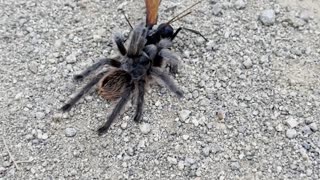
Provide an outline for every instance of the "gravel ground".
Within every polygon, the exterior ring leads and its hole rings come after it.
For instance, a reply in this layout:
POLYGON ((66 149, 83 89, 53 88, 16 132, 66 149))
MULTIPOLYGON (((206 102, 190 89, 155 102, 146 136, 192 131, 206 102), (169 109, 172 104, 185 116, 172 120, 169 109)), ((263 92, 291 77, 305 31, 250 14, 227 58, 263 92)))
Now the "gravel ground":
MULTIPOLYGON (((97 136, 96 129, 106 121, 107 114, 113 106, 97 96, 94 89, 68 113, 61 114, 57 109, 84 84, 73 82, 72 76, 94 62, 100 57, 109 56, 116 53, 112 43, 112 34, 116 32, 128 34, 129 26, 119 12, 122 8, 128 14, 130 21, 136 23, 144 19, 145 14, 143 1, 110 1, 94 0, 64 1, 6 0, 0 2, 0 81, 1 134, 0 149, 0 179, 222 179, 320 179, 320 110, 320 84, 319 80, 320 62, 320 3, 313 0, 259 0, 205 1, 195 8, 194 13, 173 24, 175 28, 182 26, 199 30, 205 34, 210 42, 206 42, 192 33, 182 32, 176 40, 173 50, 181 57, 180 73, 174 78, 186 94, 184 100, 179 100, 165 88, 155 85, 147 92, 143 121, 142 125, 132 122, 132 108, 128 107, 124 113, 112 126, 108 133, 101 137, 97 136), (13 157, 18 167, 9 159, 13 157)), ((159 22, 164 22, 178 12, 192 4, 189 0, 163 0, 160 9, 159 22)))

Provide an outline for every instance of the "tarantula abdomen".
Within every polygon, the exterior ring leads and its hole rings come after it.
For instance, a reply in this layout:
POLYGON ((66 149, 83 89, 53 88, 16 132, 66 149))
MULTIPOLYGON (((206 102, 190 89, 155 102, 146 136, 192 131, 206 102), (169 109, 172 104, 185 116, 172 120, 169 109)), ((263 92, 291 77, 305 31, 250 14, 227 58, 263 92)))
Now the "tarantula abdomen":
POLYGON ((109 72, 102 78, 98 84, 98 92, 100 96, 109 101, 113 101, 116 100, 121 97, 121 95, 123 92, 127 84, 130 84, 131 80, 131 76, 126 71, 122 70, 114 70, 110 72, 109 72))

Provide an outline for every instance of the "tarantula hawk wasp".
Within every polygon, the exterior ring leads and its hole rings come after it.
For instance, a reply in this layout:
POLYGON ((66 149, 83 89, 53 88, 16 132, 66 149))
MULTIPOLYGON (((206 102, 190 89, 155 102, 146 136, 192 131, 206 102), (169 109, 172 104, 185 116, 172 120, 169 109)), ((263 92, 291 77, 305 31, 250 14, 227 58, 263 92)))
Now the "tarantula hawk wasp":
MULTIPOLYGON (((157 24, 158 14, 158 8, 161 2, 161 0, 145 0, 146 9, 147 9, 146 21, 146 25, 149 31, 148 33, 147 40, 147 45, 152 44, 156 45, 156 49, 157 48, 159 53, 155 55, 153 62, 153 66, 157 67, 161 67, 164 63, 163 64, 164 59, 160 56, 159 56, 162 52, 163 54, 162 47, 162 42, 166 41, 166 43, 170 47, 166 47, 169 49, 172 46, 172 42, 181 30, 186 30, 196 34, 200 36, 206 41, 208 41, 200 32, 195 30, 183 27, 179 27, 175 32, 171 24, 172 23, 188 15, 192 12, 191 11, 187 12, 189 10, 198 4, 202 2, 200 1, 199 1, 195 3, 180 13, 175 16, 170 20, 168 22, 162 23, 157 27, 158 28, 153 29, 153 26, 157 24)), ((177 65, 177 59, 174 61, 168 62, 168 60, 166 65, 168 66, 170 71, 172 74, 176 74, 178 72, 177 65)), ((128 21, 127 17, 126 20, 128 21)))

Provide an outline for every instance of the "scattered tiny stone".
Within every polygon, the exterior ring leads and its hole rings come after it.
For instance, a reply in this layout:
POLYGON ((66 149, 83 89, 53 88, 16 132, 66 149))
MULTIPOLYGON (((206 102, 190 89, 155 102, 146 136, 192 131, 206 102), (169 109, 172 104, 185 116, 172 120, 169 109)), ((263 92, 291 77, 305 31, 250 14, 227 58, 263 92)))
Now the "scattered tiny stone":
POLYGON ((34 62, 32 62, 28 65, 28 69, 33 73, 36 74, 38 71, 38 65, 39 67, 38 63, 34 62))
POLYGON ((189 139, 189 135, 183 135, 182 137, 184 140, 188 140, 189 139))
POLYGON ((151 131, 151 127, 150 124, 146 123, 144 123, 140 125, 140 129, 143 134, 147 134, 151 131))
POLYGON ((294 118, 291 117, 286 120, 286 124, 291 128, 297 127, 296 126, 299 124, 298 121, 294 118))
POLYGON ((246 2, 243 0, 236 0, 234 4, 235 8, 239 10, 242 9, 244 9, 246 6, 246 2))
POLYGON ((76 62, 77 61, 76 54, 77 53, 72 53, 66 57, 66 61, 67 63, 72 64, 76 62))
POLYGON ((207 157, 211 154, 210 153, 211 149, 208 145, 206 148, 205 146, 202 150, 202 152, 206 158, 207 157))
POLYGON ((315 132, 318 131, 318 127, 316 123, 314 122, 310 124, 309 125, 310 129, 315 132))
POLYGON ((0 167, 0 175, 1 175, 5 174, 6 170, 6 168, 2 167, 0 167))
POLYGON ((49 134, 45 133, 41 135, 40 139, 46 140, 47 138, 48 140, 48 135, 49 134))
POLYGON ((23 95, 23 93, 21 92, 19 93, 17 93, 14 99, 17 100, 21 99, 21 98, 23 95))
POLYGON ((265 25, 273 25, 275 22, 275 11, 272 9, 268 9, 263 11, 262 11, 259 17, 260 21, 265 25))
POLYGON ((310 150, 311 146, 309 143, 305 142, 303 142, 302 145, 302 147, 306 149, 306 150, 310 150))
POLYGON ((28 140, 31 140, 35 137, 31 134, 28 134, 24 137, 28 140))
POLYGON ((300 13, 299 17, 301 17, 299 18, 307 22, 311 19, 311 15, 310 11, 306 10, 304 10, 300 13))
POLYGON ((128 125, 127 122, 123 122, 121 125, 121 129, 125 130, 126 129, 128 125))
POLYGON ((308 135, 312 133, 311 128, 309 126, 305 126, 302 128, 302 132, 304 135, 308 135))
POLYGON ((179 161, 178 164, 178 168, 179 170, 183 170, 184 168, 184 162, 183 161, 179 161))
POLYGON ((158 100, 155 104, 155 106, 159 107, 161 104, 160 100, 159 102, 158 100))
POLYGON ((43 119, 45 117, 45 113, 41 112, 36 112, 35 116, 36 116, 37 119, 43 119))
POLYGON ((239 162, 233 162, 230 164, 231 170, 235 171, 233 170, 239 170, 240 169, 240 165, 239 162))
POLYGON ((10 167, 11 166, 11 162, 7 161, 4 161, 3 164, 4 167, 10 167))
POLYGON ((221 16, 222 14, 222 5, 219 3, 217 3, 213 5, 212 10, 212 14, 216 16, 221 16))
POLYGON ((191 113, 191 111, 187 110, 183 110, 179 112, 179 116, 181 121, 184 122, 185 122, 187 118, 188 118, 191 113))
POLYGON ((286 136, 290 139, 292 139, 296 137, 297 135, 297 131, 294 129, 288 129, 286 132, 286 136))
POLYGON ((69 127, 70 128, 66 128, 65 131, 65 136, 68 137, 73 137, 77 134, 77 130, 75 128, 69 127))
POLYGON ((177 164, 177 159, 172 157, 167 157, 167 159, 170 164, 175 164, 173 165, 177 164))
POLYGON ((246 59, 243 63, 243 64, 246 69, 250 69, 253 65, 252 61, 250 60, 252 59, 247 58, 249 59, 246 59))
POLYGON ((61 39, 59 39, 55 41, 54 45, 56 48, 60 48, 62 46, 63 42, 61 39))
POLYGON ((283 125, 282 124, 278 124, 276 127, 276 129, 278 132, 282 132, 284 129, 283 125))
POLYGON ((312 169, 307 169, 306 171, 306 175, 310 177, 313 173, 312 169))
POLYGON ((225 112, 221 110, 220 110, 216 112, 216 114, 219 119, 220 120, 224 120, 225 118, 225 112))
POLYGON ((186 163, 190 165, 194 164, 196 161, 194 159, 190 158, 187 157, 185 160, 186 163))

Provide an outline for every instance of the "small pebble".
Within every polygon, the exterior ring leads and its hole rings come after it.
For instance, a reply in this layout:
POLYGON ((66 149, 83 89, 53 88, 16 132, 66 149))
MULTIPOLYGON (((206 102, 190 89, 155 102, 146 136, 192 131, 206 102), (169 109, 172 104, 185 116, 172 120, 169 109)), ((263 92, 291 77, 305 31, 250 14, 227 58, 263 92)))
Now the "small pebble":
POLYGON ((296 137, 297 135, 297 131, 294 129, 288 129, 286 132, 286 136, 290 139, 292 139, 296 137))
POLYGON ((144 123, 140 125, 140 129, 143 134, 147 134, 151 131, 151 127, 150 124, 146 123, 144 123))
POLYGON ((265 25, 273 25, 275 22, 275 11, 272 9, 268 9, 263 11, 262 11, 259 17, 260 21, 265 25))
POLYGON ((225 118, 225 112, 221 110, 220 110, 216 112, 216 114, 219 119, 220 120, 224 120, 225 118))
POLYGON ((43 119, 45 117, 45 113, 41 112, 36 112, 35 116, 36 116, 37 119, 43 119))
POLYGON ((179 170, 183 170, 184 168, 184 162, 183 161, 179 161, 178 164, 178 168, 179 170))
POLYGON ((11 166, 11 162, 7 161, 4 161, 3 163, 3 167, 10 167, 11 166))
POLYGON ((240 165, 239 162, 233 162, 230 164, 231 170, 236 171, 234 170, 239 170, 240 169, 240 165))
POLYGON ((205 157, 208 157, 210 154, 211 148, 210 147, 206 147, 202 149, 202 152, 205 157))
POLYGON ((127 122, 123 122, 121 125, 121 129, 124 130, 126 129, 128 125, 127 122))
POLYGON ((191 111, 187 110, 183 110, 179 112, 179 116, 181 121, 184 122, 185 122, 185 119, 186 121, 191 113, 191 111))
POLYGON ((317 124, 313 122, 314 123, 309 124, 310 129, 315 132, 318 131, 318 127, 317 124))
POLYGON ((222 5, 219 3, 217 3, 213 5, 212 10, 212 14, 216 16, 218 16, 222 15, 222 5))
POLYGON ((38 63, 34 62, 32 62, 28 65, 28 69, 33 73, 36 74, 38 71, 38 65, 39 67, 38 63))
POLYGON ((177 159, 172 157, 167 157, 167 159, 170 164, 175 164, 173 165, 177 164, 177 159))
POLYGON ((282 124, 278 124, 275 129, 279 132, 285 131, 284 130, 284 128, 282 124))
POLYGON ((72 64, 76 62, 77 61, 76 54, 77 53, 72 53, 66 57, 66 61, 67 63, 72 64))
POLYGON ((291 117, 286 120, 286 124, 291 128, 293 128, 297 126, 299 124, 297 120, 291 117))
POLYGON ((73 137, 77 134, 77 130, 75 128, 69 127, 71 128, 66 128, 65 131, 65 136, 68 137, 73 137))
POLYGON ((243 64, 246 69, 250 69, 253 65, 253 64, 251 60, 252 59, 248 59, 244 61, 243 64))
POLYGON ((236 0, 234 3, 235 8, 239 10, 242 9, 244 9, 246 6, 246 2, 243 0, 236 0))

